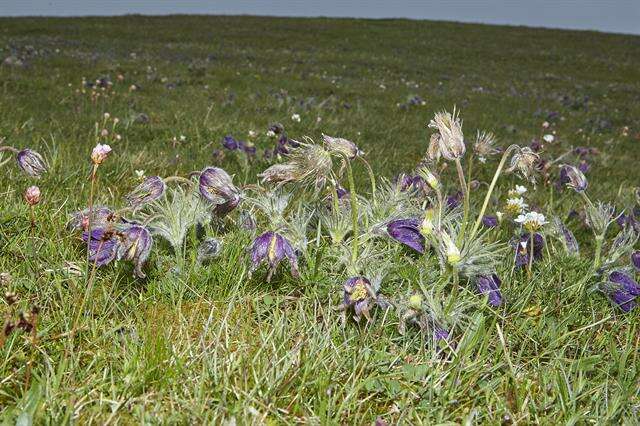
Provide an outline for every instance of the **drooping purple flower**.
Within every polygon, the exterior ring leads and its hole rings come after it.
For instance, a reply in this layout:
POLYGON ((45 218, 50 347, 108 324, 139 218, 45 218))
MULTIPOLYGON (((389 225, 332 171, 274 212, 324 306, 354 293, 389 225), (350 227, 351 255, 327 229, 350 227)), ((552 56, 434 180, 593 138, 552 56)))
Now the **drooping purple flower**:
POLYGON ((148 258, 153 245, 153 239, 149 230, 144 226, 136 224, 131 224, 119 231, 121 242, 118 248, 118 258, 134 262, 134 275, 139 278, 144 278, 147 276, 142 272, 142 267, 148 258))
POLYGON ((489 305, 496 307, 501 305, 503 300, 500 290, 501 280, 495 273, 491 275, 482 275, 478 276, 476 280, 476 284, 478 292, 484 295, 488 295, 488 301, 489 305))
POLYGON ((400 191, 404 192, 407 191, 413 191, 419 194, 427 194, 431 189, 426 181, 419 175, 412 175, 402 174, 398 176, 396 183, 399 185, 400 191))
MULTIPOLYGON (((91 225, 92 229, 105 227, 108 223, 113 221, 114 217, 113 211, 107 207, 103 206, 94 206, 91 211, 91 225)), ((78 230, 87 231, 89 226, 89 208, 69 214, 71 215, 67 226, 70 230, 78 230)))
POLYGON ((640 251, 635 251, 635 252, 631 254, 631 261, 636 270, 640 271, 640 251))
POLYGON ((257 237, 254 241, 250 250, 252 263, 251 267, 251 271, 255 271, 259 267, 261 263, 266 262, 268 266, 267 282, 270 282, 272 276, 280 262, 284 259, 288 260, 290 265, 292 276, 299 277, 297 258, 293 248, 288 240, 284 237, 276 232, 268 231, 257 237))
POLYGON ((166 190, 166 184, 162 178, 158 176, 152 176, 147 178, 141 183, 130 193, 125 196, 130 206, 136 209, 143 205, 156 200, 162 197, 166 190))
POLYGON ((625 312, 631 311, 637 304, 636 299, 640 294, 640 286, 632 277, 621 271, 614 271, 609 274, 608 282, 601 283, 599 287, 601 291, 605 293, 609 298, 613 302, 625 312))
POLYGON ((569 165, 563 165, 561 169, 560 178, 561 183, 566 184, 566 186, 572 189, 577 192, 584 192, 587 188, 588 182, 584 174, 576 167, 569 165))
POLYGON ((496 216, 487 215, 483 216, 482 221, 483 225, 488 228, 493 228, 498 226, 498 219, 496 216))
POLYGON ((231 177, 223 169, 215 167, 206 167, 199 176, 199 191, 204 198, 215 205, 214 211, 217 215, 222 217, 237 207, 241 199, 239 190, 233 185, 231 177))
POLYGON ((93 228, 89 237, 89 232, 83 232, 82 236, 83 242, 88 243, 89 251, 89 261, 95 263, 98 268, 108 264, 116 258, 119 248, 120 242, 116 235, 113 231, 108 231, 103 228, 93 228))
POLYGON ((425 250, 425 239, 419 230, 420 220, 416 218, 409 218, 407 219, 400 219, 391 221, 387 225, 387 231, 390 237, 403 244, 422 254, 425 250))
MULTIPOLYGON (((515 251, 515 264, 518 268, 529 264, 530 254, 532 247, 532 243, 531 234, 527 233, 523 233, 520 237, 512 241, 512 245, 515 251)), ((544 245, 544 239, 540 233, 533 233, 533 262, 540 260, 542 257, 544 245)))
POLYGON ((362 276, 356 276, 347 279, 343 286, 343 305, 340 307, 344 310, 351 308, 353 308, 355 314, 354 318, 358 323, 363 315, 367 320, 371 320, 369 312, 371 302, 377 298, 375 293, 371 286, 371 282, 366 278, 362 276))
POLYGON ((32 177, 39 177, 48 170, 43 158, 39 153, 28 148, 19 151, 16 155, 16 160, 20 168, 28 175, 32 177))

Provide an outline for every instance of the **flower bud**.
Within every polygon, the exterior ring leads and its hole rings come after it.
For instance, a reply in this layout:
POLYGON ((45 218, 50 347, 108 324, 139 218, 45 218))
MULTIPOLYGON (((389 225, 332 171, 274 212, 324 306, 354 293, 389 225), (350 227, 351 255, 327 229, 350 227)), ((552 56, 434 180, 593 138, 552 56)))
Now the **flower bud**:
POLYGON ((223 169, 215 167, 208 167, 200 174, 199 183, 199 191, 204 198, 215 205, 214 211, 219 216, 223 216, 237 207, 241 199, 239 190, 233 185, 232 178, 223 169))
POLYGON ((38 186, 31 186, 27 188, 25 192, 24 197, 26 201, 29 206, 34 206, 40 202, 41 196, 41 192, 38 186))
POLYGON ((422 309, 422 305, 423 299, 421 295, 417 294, 414 294, 410 296, 409 301, 409 307, 414 310, 420 310, 422 309))
POLYGON ((579 193, 585 191, 588 185, 588 181, 582 171, 577 168, 573 166, 567 165, 562 166, 563 175, 566 185, 570 188, 579 193))
POLYGON ((152 176, 147 178, 135 188, 132 192, 125 196, 130 206, 136 209, 147 203, 157 200, 164 195, 166 189, 166 185, 163 179, 158 176, 152 176))
POLYGON ((24 172, 30 176, 35 177, 40 177, 47 169, 43 157, 38 153, 32 150, 27 148, 20 151, 16 154, 16 158, 18 165, 24 172))

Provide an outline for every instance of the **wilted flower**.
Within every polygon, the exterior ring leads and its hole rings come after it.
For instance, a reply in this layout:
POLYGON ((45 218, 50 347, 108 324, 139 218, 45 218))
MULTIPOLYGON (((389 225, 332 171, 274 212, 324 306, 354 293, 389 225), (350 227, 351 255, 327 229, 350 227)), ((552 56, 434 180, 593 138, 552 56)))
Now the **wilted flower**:
POLYGON ((47 171, 46 165, 42 156, 37 152, 27 148, 17 152, 16 156, 16 160, 19 166, 24 172, 30 176, 35 177, 40 177, 43 173, 47 171))
POLYGON ((89 254, 89 262, 95 262, 96 266, 99 267, 106 265, 117 258, 120 242, 116 235, 113 231, 109 231, 103 228, 93 228, 90 235, 85 231, 82 236, 83 241, 88 242, 89 254))
POLYGON ((532 182, 535 182, 535 167, 539 160, 539 156, 529 147, 517 147, 516 151, 513 155, 510 162, 510 167, 505 171, 510 172, 517 171, 526 179, 532 182))
POLYGON ((515 222, 519 223, 528 231, 532 233, 537 231, 544 225, 548 223, 546 220, 544 215, 536 212, 529 212, 525 214, 520 214, 515 220, 515 222))
MULTIPOLYGON (((454 107, 453 113, 449 113, 445 111, 436 113, 433 120, 429 123, 428 127, 437 129, 439 133, 438 141, 438 152, 446 159, 452 161, 460 158, 465 154, 466 148, 464 142, 464 138, 462 130, 462 123, 458 117, 457 112, 454 107)), ((430 147, 430 151, 435 148, 430 147)), ((430 140, 433 144, 434 139, 430 140)))
POLYGON ((266 261, 268 264, 268 269, 267 282, 269 282, 279 263, 285 258, 289 261, 292 275, 295 277, 299 276, 297 261, 297 257, 289 241, 284 237, 276 232, 268 231, 255 239, 251 248, 251 261, 252 259, 251 271, 255 271, 261 263, 266 261))
POLYGON ((362 155, 362 151, 356 146, 356 144, 346 139, 342 138, 332 137, 324 134, 322 135, 326 149, 330 152, 346 156, 347 158, 352 159, 358 156, 358 155, 362 155))
MULTIPOLYGON (((94 206, 91 210, 91 224, 92 228, 103 228, 114 219, 114 214, 112 210, 104 206, 94 206)), ((89 226, 89 208, 69 214, 70 215, 70 219, 67 225, 68 228, 72 230, 80 230, 87 231, 89 226)))
POLYGON ((478 292, 484 295, 488 295, 488 303, 492 306, 496 307, 501 305, 503 300, 500 290, 501 280, 495 273, 490 275, 481 275, 476 278, 476 284, 478 292))
POLYGON ((599 288, 616 304, 625 312, 631 311, 636 305, 635 299, 640 295, 640 285, 628 275, 621 271, 614 271, 609 274, 608 282, 600 283, 599 288))
POLYGON ((215 205, 214 212, 219 216, 223 216, 237 207, 241 200, 240 191, 233 185, 232 178, 223 169, 214 167, 206 167, 199 176, 199 190, 201 195, 207 200, 215 205))
POLYGON ((443 231, 439 233, 441 241, 441 248, 443 255, 446 259, 448 264, 452 266, 456 266, 460 262, 461 258, 461 253, 459 249, 455 244, 452 238, 448 234, 447 232, 443 231))
POLYGON ((473 147, 474 152, 478 157, 480 161, 484 163, 487 157, 497 154, 499 151, 494 147, 495 141, 495 136, 492 132, 478 131, 476 136, 476 140, 473 147))
POLYGON ((369 311, 371 306, 371 302, 377 300, 377 296, 371 285, 371 283, 367 278, 360 276, 356 276, 348 279, 343 286, 343 302, 338 309, 345 311, 350 308, 353 308, 355 314, 354 318, 358 323, 363 315, 369 322, 371 318, 369 311))
POLYGON ((298 175, 297 171, 297 167, 293 165, 285 163, 286 164, 275 164, 269 167, 257 176, 261 177, 263 182, 278 183, 283 183, 290 182, 296 180, 298 175))
POLYGON ((106 144, 102 144, 98 143, 93 149, 91 155, 91 159, 94 164, 97 165, 101 164, 108 156, 112 150, 110 146, 106 144))
POLYGON ((421 233, 419 228, 420 224, 420 220, 416 218, 410 218, 408 219, 400 219, 391 221, 387 225, 387 231, 390 237, 399 242, 411 248, 419 253, 424 253, 425 247, 425 238, 421 233))
POLYGON ((135 188, 132 192, 125 196, 130 206, 136 209, 147 203, 154 201, 163 196, 166 190, 166 184, 162 178, 158 176, 152 176, 147 178, 135 188))
POLYGON ((512 198, 508 199, 505 209, 506 213, 511 214, 509 215, 515 216, 523 213, 528 206, 525 202, 523 198, 519 197, 520 198, 512 198))
POLYGON ((153 244, 153 239, 151 234, 147 228, 141 225, 134 224, 128 225, 118 232, 121 242, 118 247, 118 258, 134 262, 134 275, 139 278, 145 278, 146 276, 142 271, 142 267, 148 258, 153 244))
POLYGON ((562 171, 566 179, 566 186, 578 192, 582 192, 586 190, 588 185, 588 181, 582 171, 575 167, 570 165, 562 165, 562 171))
POLYGON ((518 238, 511 242, 515 250, 515 265, 519 267, 528 265, 530 260, 530 254, 532 250, 532 240, 533 242, 533 257, 532 261, 539 261, 542 257, 544 245, 544 238, 538 233, 531 234, 529 233, 524 233, 518 238))
POLYGON ((31 186, 27 188, 25 192, 24 197, 26 201, 29 206, 33 206, 39 203, 40 201, 41 196, 41 192, 38 186, 31 186))
POLYGON ((219 256, 222 249, 222 242, 216 238, 208 237, 201 242, 198 247, 197 252, 197 261, 202 264, 206 263, 211 260, 219 256))

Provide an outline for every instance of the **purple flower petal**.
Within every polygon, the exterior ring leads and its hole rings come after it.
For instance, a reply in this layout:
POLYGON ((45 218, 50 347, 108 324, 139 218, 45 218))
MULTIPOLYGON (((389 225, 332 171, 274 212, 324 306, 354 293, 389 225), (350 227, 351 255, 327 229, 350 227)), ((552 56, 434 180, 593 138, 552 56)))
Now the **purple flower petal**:
POLYGON ((390 237, 422 254, 425 250, 425 239, 418 228, 419 224, 419 220, 414 218, 410 218, 408 219, 401 219, 392 221, 387 224, 387 231, 390 237))

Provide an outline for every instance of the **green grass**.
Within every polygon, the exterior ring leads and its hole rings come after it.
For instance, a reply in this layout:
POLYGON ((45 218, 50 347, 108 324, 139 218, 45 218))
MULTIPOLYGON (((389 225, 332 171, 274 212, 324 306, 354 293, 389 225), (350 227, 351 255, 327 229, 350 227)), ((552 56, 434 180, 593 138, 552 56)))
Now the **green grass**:
MULTIPOLYGON (((337 307, 347 273, 330 258, 327 247, 313 244, 302 260, 299 281, 282 269, 266 284, 264 268, 249 276, 247 253, 251 235, 235 229, 215 233, 225 242, 221 257, 206 267, 195 262, 196 234, 189 234, 185 259, 179 263, 168 246, 158 241, 147 267, 148 280, 134 280, 131 267, 122 263, 99 269, 73 340, 69 335, 86 286, 86 277, 68 272, 69 265, 84 271, 86 254, 78 236, 64 228, 69 213, 87 206, 91 149, 96 144, 95 129, 106 111, 120 119, 121 140, 112 143, 114 152, 99 170, 97 203, 123 207, 123 196, 137 184, 135 169, 162 176, 183 175, 216 163, 212 152, 227 133, 244 140, 252 129, 259 151, 273 143, 264 133, 271 122, 282 122, 290 137, 321 139, 321 132, 355 140, 380 178, 411 171, 424 155, 431 131, 425 127, 435 112, 456 105, 463 113, 465 135, 471 140, 477 128, 495 131, 502 147, 541 137, 541 124, 552 110, 562 117, 553 125, 558 140, 545 155, 556 157, 575 145, 599 148, 588 175, 590 196, 626 207, 633 205, 631 188, 639 184, 640 100, 640 37, 596 33, 400 20, 297 19, 242 17, 138 17, 55 19, 0 19, 0 59, 13 54, 25 59, 25 67, 0 65, 0 136, 13 146, 34 148, 46 157, 52 169, 38 182, 44 199, 36 208, 37 226, 31 230, 29 212, 21 194, 33 183, 11 163, 0 168, 0 272, 9 272, 14 280, 2 289, 19 295, 17 307, 1 303, 2 317, 35 304, 40 307, 36 344, 24 333, 12 333, 0 350, 0 408, 7 423, 32 419, 36 424, 87 423, 252 423, 371 424, 379 415, 391 424, 475 423, 480 424, 563 424, 612 423, 637 424, 640 408, 639 309, 623 316, 592 288, 592 235, 576 219, 568 222, 582 244, 581 258, 567 257, 555 242, 529 278, 525 272, 512 269, 509 255, 499 265, 505 305, 493 310, 468 286, 461 286, 456 295, 431 254, 422 259, 381 238, 392 268, 382 284, 382 294, 401 299, 421 288, 441 306, 450 307, 451 346, 436 345, 413 328, 400 337, 396 312, 376 310, 371 324, 341 323, 337 307), (113 91, 95 101, 80 91, 83 77, 91 81, 106 75, 114 81, 113 91), (397 107, 415 94, 425 99, 425 106, 397 107), (142 112, 150 118, 148 124, 135 120, 142 112), (302 115, 299 124, 289 118, 295 113, 302 115)), ((529 203, 549 215, 565 216, 582 202, 575 193, 542 184, 530 189, 529 203)), ((229 156, 219 163, 241 184, 251 183, 267 163, 256 162, 246 170, 229 156)), ((495 199, 503 201, 507 190, 522 181, 511 175, 500 179, 495 199)), ((474 177, 486 183, 497 163, 493 160, 474 170, 474 177)), ((365 169, 355 162, 356 181, 362 195, 368 191, 365 169)), ((458 181, 445 169, 442 180, 451 192, 458 181)), ((471 194, 475 213, 484 195, 483 186, 471 194)), ((509 228, 492 233, 494 240, 509 241, 509 228)))

